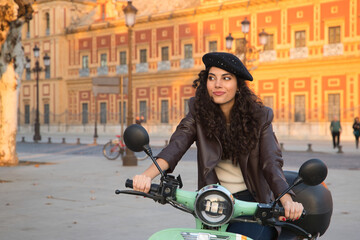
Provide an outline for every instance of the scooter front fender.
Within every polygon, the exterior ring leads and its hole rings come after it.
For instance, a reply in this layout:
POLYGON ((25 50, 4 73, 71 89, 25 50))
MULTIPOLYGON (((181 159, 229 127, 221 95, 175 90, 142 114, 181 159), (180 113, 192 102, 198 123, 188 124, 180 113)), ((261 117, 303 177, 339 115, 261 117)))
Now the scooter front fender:
POLYGON ((216 239, 237 240, 253 240, 243 235, 232 233, 226 232, 222 232, 210 230, 197 229, 185 228, 169 228, 171 229, 166 229, 158 232, 152 235, 149 239, 150 240, 185 240, 196 239, 207 240, 216 239))

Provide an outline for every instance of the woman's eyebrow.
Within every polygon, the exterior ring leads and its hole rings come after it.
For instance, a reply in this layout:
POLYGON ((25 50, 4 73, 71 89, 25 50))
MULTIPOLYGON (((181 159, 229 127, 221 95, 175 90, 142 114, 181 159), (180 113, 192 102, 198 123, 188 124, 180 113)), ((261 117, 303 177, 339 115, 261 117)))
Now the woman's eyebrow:
MULTIPOLYGON (((231 76, 233 74, 227 73, 225 73, 220 76, 227 76, 227 75, 231 76)), ((217 76, 214 74, 214 73, 209 73, 209 75, 217 76)))

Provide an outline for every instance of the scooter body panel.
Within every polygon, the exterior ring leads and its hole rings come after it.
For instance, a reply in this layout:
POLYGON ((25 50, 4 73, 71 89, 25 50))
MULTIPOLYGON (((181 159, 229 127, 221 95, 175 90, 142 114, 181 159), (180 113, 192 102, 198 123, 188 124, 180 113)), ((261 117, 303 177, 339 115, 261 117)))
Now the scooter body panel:
POLYGON ((185 228, 169 228, 171 229, 166 229, 158 232, 152 235, 149 239, 150 240, 189 240, 193 239, 204 240, 218 240, 253 240, 243 235, 232 233, 226 232, 222 232, 210 230, 197 229, 185 228))

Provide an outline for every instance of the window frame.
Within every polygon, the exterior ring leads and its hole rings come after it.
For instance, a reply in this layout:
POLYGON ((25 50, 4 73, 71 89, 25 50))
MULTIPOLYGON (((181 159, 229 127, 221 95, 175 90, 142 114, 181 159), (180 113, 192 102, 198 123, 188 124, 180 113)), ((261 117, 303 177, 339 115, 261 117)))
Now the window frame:
POLYGON ((139 63, 147 63, 148 61, 148 49, 146 48, 142 48, 140 49, 139 50, 139 63), (145 56, 144 54, 145 52, 145 56))
POLYGON ((168 124, 170 120, 169 111, 170 113, 169 108, 170 103, 169 99, 166 99, 162 98, 164 99, 159 99, 160 103, 160 123, 164 124, 168 124), (167 102, 165 103, 167 103, 167 108, 165 112, 164 110, 163 103, 167 102))

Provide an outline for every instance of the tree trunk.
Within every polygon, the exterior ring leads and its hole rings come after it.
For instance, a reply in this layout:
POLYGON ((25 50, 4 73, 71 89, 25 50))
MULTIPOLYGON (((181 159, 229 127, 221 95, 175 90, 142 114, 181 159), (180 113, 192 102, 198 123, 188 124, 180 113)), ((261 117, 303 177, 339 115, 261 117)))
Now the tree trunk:
POLYGON ((16 144, 17 122, 17 83, 15 70, 11 62, 7 67, 6 71, 2 74, 0 82, 0 166, 6 166, 17 165, 18 159, 16 152, 16 144))
POLYGON ((21 40, 21 31, 23 23, 31 19, 32 11, 31 6, 27 0, 6 0, 0 2, 0 79, 0 166, 12 166, 18 164, 18 158, 16 152, 17 115, 18 102, 18 91, 20 83, 20 78, 23 72, 25 64, 25 60, 21 40))

